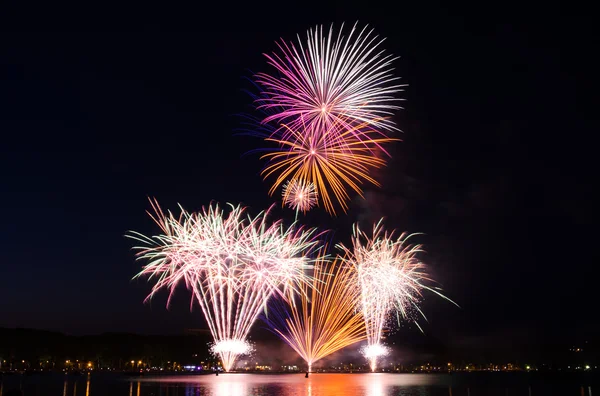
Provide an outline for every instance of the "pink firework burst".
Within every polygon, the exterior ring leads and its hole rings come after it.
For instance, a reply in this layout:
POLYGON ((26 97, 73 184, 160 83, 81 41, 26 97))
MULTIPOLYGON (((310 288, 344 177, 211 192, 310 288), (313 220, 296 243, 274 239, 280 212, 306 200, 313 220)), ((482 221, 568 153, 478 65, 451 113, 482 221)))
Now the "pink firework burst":
MULTIPOLYGON (((398 77, 393 76, 392 62, 396 59, 380 48, 383 40, 365 27, 360 31, 355 23, 348 36, 343 36, 343 25, 335 35, 333 25, 325 35, 322 26, 309 30, 305 41, 298 38, 298 45, 282 41, 278 43, 279 51, 272 54, 265 54, 269 64, 276 69, 277 75, 262 73, 256 74, 256 80, 263 88, 261 98, 257 100, 259 109, 267 111, 269 115, 264 119, 263 123, 275 122, 279 124, 284 123, 293 130, 303 129, 310 125, 309 130, 328 130, 333 124, 345 126, 340 130, 353 130, 354 125, 366 123, 381 133, 398 129, 389 117, 399 108, 395 94, 403 90, 404 85, 398 84, 398 77)), ((360 138, 360 129, 354 128, 360 138)), ((277 130, 285 135, 286 129, 277 130)))
POLYGON ((250 352, 252 348, 247 339, 250 329, 272 296, 277 294, 285 299, 304 290, 311 278, 306 272, 314 262, 307 256, 318 249, 318 236, 315 229, 284 227, 281 220, 272 222, 267 220, 268 211, 253 217, 246 215, 243 206, 231 206, 229 212, 216 205, 212 205, 195 214, 182 210, 178 217, 171 212, 163 212, 156 201, 151 201, 154 211, 151 216, 162 230, 161 234, 150 237, 132 231, 128 236, 141 243, 136 249, 138 258, 148 262, 137 276, 146 276, 156 282, 148 298, 164 288, 170 291, 169 299, 179 285, 184 284, 192 293, 192 302, 196 302, 200 307, 214 340, 212 351, 220 356, 225 371, 232 369, 238 356, 250 352))
MULTIPOLYGON (((417 257, 417 253, 421 252, 421 246, 408 244, 409 235, 403 234, 396 238, 393 232, 385 232, 380 221, 374 225, 372 234, 365 233, 356 224, 353 229, 352 250, 341 244, 337 245, 344 254, 344 259, 356 272, 357 286, 361 291, 362 312, 366 327, 368 346, 362 353, 369 360, 372 371, 376 370, 378 357, 386 354, 387 349, 380 344, 385 329, 390 323, 390 318, 395 314, 399 325, 402 320, 413 320, 410 315, 413 310, 425 318, 424 314, 419 307, 424 291, 429 291, 455 304, 441 293, 438 287, 426 285, 432 282, 423 263, 417 257)), ((420 330, 419 324, 414 322, 420 330)))
POLYGON ((297 211, 302 211, 304 214, 317 204, 317 193, 315 185, 311 182, 295 179, 292 180, 285 183, 282 190, 283 202, 289 207, 297 211))

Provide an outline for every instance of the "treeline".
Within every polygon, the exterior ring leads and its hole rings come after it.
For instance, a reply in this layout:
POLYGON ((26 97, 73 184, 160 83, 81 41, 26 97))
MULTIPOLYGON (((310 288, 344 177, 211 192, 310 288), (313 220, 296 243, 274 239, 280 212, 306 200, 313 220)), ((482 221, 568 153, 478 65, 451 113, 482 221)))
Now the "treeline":
POLYGON ((206 360, 210 358, 208 351, 208 344, 211 337, 207 334, 190 334, 174 336, 162 336, 113 333, 85 336, 71 336, 56 332, 28 329, 14 329, 0 328, 0 361, 6 365, 12 362, 19 362, 26 361, 31 368, 37 366, 46 368, 51 361, 53 368, 65 366, 67 361, 93 362, 95 367, 108 367, 126 369, 127 364, 131 361, 142 361, 145 367, 165 367, 169 361, 176 361, 186 363, 193 363, 198 360, 206 360))

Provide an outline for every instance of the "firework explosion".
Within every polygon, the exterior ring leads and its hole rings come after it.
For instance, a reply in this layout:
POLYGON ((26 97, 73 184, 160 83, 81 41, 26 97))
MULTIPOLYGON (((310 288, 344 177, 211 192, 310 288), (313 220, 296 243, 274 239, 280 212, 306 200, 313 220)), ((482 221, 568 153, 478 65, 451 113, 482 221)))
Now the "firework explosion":
POLYGON ((292 179, 304 184, 313 183, 326 212, 335 215, 337 205, 346 213, 351 190, 362 196, 361 185, 366 182, 379 186, 368 172, 385 165, 382 154, 389 155, 383 145, 393 141, 386 133, 397 130, 391 118, 394 110, 399 109, 395 94, 403 90, 392 73, 393 57, 380 48, 383 41, 367 28, 358 29, 356 24, 345 37, 342 26, 336 34, 332 25, 328 33, 321 27, 308 31, 305 41, 298 39, 297 45, 283 41, 278 43, 279 51, 266 56, 269 64, 275 68, 277 74, 258 73, 254 79, 262 91, 255 97, 255 103, 263 115, 259 134, 268 133, 265 140, 278 143, 279 148, 263 156, 270 160, 263 172, 265 178, 272 175, 277 177, 270 190, 271 195, 287 180, 292 179))
MULTIPOLYGON (((419 245, 410 245, 406 242, 409 236, 403 234, 396 238, 393 233, 384 232, 380 222, 374 226, 371 238, 355 224, 352 242, 353 248, 349 249, 342 245, 337 245, 346 255, 345 261, 352 266, 356 272, 357 280, 361 293, 361 306, 367 333, 368 347, 365 351, 365 356, 369 361, 374 372, 377 364, 377 357, 385 352, 385 348, 380 343, 385 327, 394 312, 399 324, 402 319, 411 320, 411 311, 418 312, 421 316, 425 317, 419 306, 423 290, 428 290, 446 299, 436 288, 430 287, 425 284, 431 281, 425 270, 426 266, 417 259, 416 254, 421 251, 419 245)), ((414 323, 420 328, 416 320, 414 323)))
MULTIPOLYGON (((357 29, 356 23, 346 38, 343 34, 343 25, 336 35, 332 24, 328 34, 323 32, 323 26, 308 31, 305 43, 298 36, 298 46, 282 41, 278 43, 279 52, 265 55, 269 64, 275 68, 276 75, 262 73, 256 74, 256 80, 263 89, 262 96, 257 100, 258 108, 270 112, 264 119, 263 123, 287 124, 291 131, 303 128, 306 123, 310 130, 322 131, 330 129, 332 125, 343 125, 335 130, 341 133, 352 129, 355 139, 362 139, 361 129, 353 128, 358 124, 366 123, 378 130, 387 131, 396 129, 393 122, 387 117, 400 107, 395 104, 398 100, 395 96, 404 86, 397 83, 399 78, 393 76, 391 63, 396 59, 391 55, 387 55, 381 47, 383 41, 365 26, 362 30, 357 29)), ((285 129, 283 139, 290 139, 285 129)))
POLYGON ((360 292, 352 278, 355 274, 352 268, 336 261, 329 262, 323 257, 316 261, 311 291, 305 284, 299 303, 290 298, 286 304, 270 311, 266 320, 278 336, 295 350, 307 363, 309 373, 315 362, 345 347, 366 339, 364 321, 360 313, 359 300, 360 292))
POLYGON ((355 127, 351 130, 339 131, 334 125, 323 133, 306 133, 302 130, 289 130, 291 138, 289 140, 270 138, 265 139, 279 144, 279 148, 261 156, 269 161, 262 173, 265 179, 272 176, 276 178, 269 192, 272 195, 280 185, 290 178, 302 184, 313 183, 326 210, 331 214, 336 214, 333 198, 345 213, 348 208, 347 202, 350 198, 346 188, 350 188, 362 196, 362 189, 360 185, 366 182, 379 186, 378 182, 368 174, 371 169, 385 166, 385 161, 375 154, 380 143, 387 142, 394 140, 389 138, 369 139, 360 140, 355 138, 353 131, 357 128, 366 128, 364 124, 355 127))
MULTIPOLYGON (((280 221, 266 223, 267 211, 250 218, 241 206, 232 206, 227 213, 215 204, 197 213, 182 212, 177 218, 171 212, 163 213, 156 202, 152 202, 154 213, 149 214, 162 230, 161 235, 149 237, 133 232, 128 236, 142 243, 136 256, 148 262, 139 274, 155 281, 148 299, 161 289, 169 290, 168 305, 177 286, 184 283, 202 310, 214 340, 210 350, 220 357, 226 372, 232 368, 237 357, 253 350, 247 338, 251 327, 271 297, 277 294, 284 308, 267 317, 275 332, 299 354, 309 365, 342 348, 366 338, 369 343, 361 351, 375 372, 378 357, 387 355, 390 349, 379 342, 393 315, 399 320, 412 320, 414 311, 424 316, 418 306, 424 289, 444 297, 437 289, 425 285, 430 281, 423 264, 415 258, 420 246, 407 245, 405 233, 397 238, 376 224, 370 237, 355 226, 351 249, 338 245, 345 257, 331 263, 321 256, 314 260, 306 257, 318 251, 316 229, 285 228, 280 221), (316 262, 313 277, 306 271, 316 262)), ((358 29, 356 24, 345 37, 342 26, 336 33, 332 27, 325 34, 322 27, 308 31, 305 41, 298 38, 297 44, 281 41, 276 52, 266 56, 275 74, 259 73, 254 78, 260 90, 254 101, 262 116, 245 118, 253 133, 278 146, 260 157, 268 161, 261 176, 273 179, 270 196, 282 185, 283 204, 303 214, 319 203, 333 216, 339 208, 346 213, 352 190, 362 196, 363 183, 380 186, 370 172, 385 166, 386 144, 395 140, 388 135, 397 129, 391 118, 398 107, 396 95, 404 89, 392 72, 393 57, 381 48, 383 40, 366 28, 358 29)))
POLYGON ((227 215, 218 205, 211 205, 199 213, 189 213, 182 209, 180 216, 176 217, 170 212, 164 213, 156 202, 152 202, 154 213, 148 213, 163 231, 161 235, 150 237, 134 232, 128 235, 145 245, 136 248, 138 258, 148 262, 137 276, 146 276, 156 281, 148 298, 163 288, 169 290, 169 302, 176 287, 183 282, 192 293, 192 301, 198 301, 214 340, 213 351, 219 355, 226 371, 231 369, 238 355, 248 352, 251 348, 246 340, 249 331, 271 296, 277 293, 284 298, 304 289, 310 278, 305 273, 305 269, 311 268, 313 260, 304 257, 316 249, 316 230, 284 228, 280 221, 269 224, 266 219, 268 212, 263 212, 255 217, 245 216, 245 208, 232 206, 227 215))
POLYGON ((313 183, 300 181, 295 179, 290 180, 283 185, 282 194, 283 202, 289 207, 297 211, 295 212, 301 211, 305 213, 311 209, 317 202, 317 194, 316 189, 313 183))

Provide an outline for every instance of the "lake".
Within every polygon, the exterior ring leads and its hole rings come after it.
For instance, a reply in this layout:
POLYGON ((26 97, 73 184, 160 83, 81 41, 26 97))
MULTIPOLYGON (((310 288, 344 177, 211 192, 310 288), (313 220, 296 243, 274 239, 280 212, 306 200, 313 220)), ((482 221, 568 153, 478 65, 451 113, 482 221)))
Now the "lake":
POLYGON ((8 396, 11 390, 21 390, 24 396, 211 396, 281 395, 286 396, 386 396, 391 395, 414 396, 462 395, 469 396, 487 395, 518 396, 553 396, 592 396, 592 390, 598 382, 591 373, 580 374, 556 373, 500 373, 411 374, 366 373, 358 374, 313 373, 307 380, 302 374, 239 374, 158 376, 128 377, 124 375, 96 373, 78 376, 55 374, 20 375, 16 374, 2 377, 0 384, 0 396, 8 396))

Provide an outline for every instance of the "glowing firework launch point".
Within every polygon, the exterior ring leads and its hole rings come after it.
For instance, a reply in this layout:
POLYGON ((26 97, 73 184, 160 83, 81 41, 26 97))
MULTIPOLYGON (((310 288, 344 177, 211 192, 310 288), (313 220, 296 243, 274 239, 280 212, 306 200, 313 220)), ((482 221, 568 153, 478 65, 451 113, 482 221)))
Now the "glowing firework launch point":
POLYGON ((238 356, 251 354, 254 350, 254 347, 248 342, 244 340, 239 340, 233 339, 231 340, 222 340, 215 343, 210 347, 211 352, 216 355, 220 356, 224 367, 232 368, 235 361, 238 356))
POLYGON ((250 354, 253 350, 253 346, 249 343, 243 340, 223 340, 217 342, 213 344, 211 348, 211 352, 215 354, 229 353, 233 353, 237 355, 245 355, 250 354))
POLYGON ((387 346, 380 344, 375 344, 371 345, 367 345, 361 348, 361 353, 370 363, 371 370, 375 372, 376 366, 376 362, 378 357, 383 357, 389 355, 390 350, 387 346))

